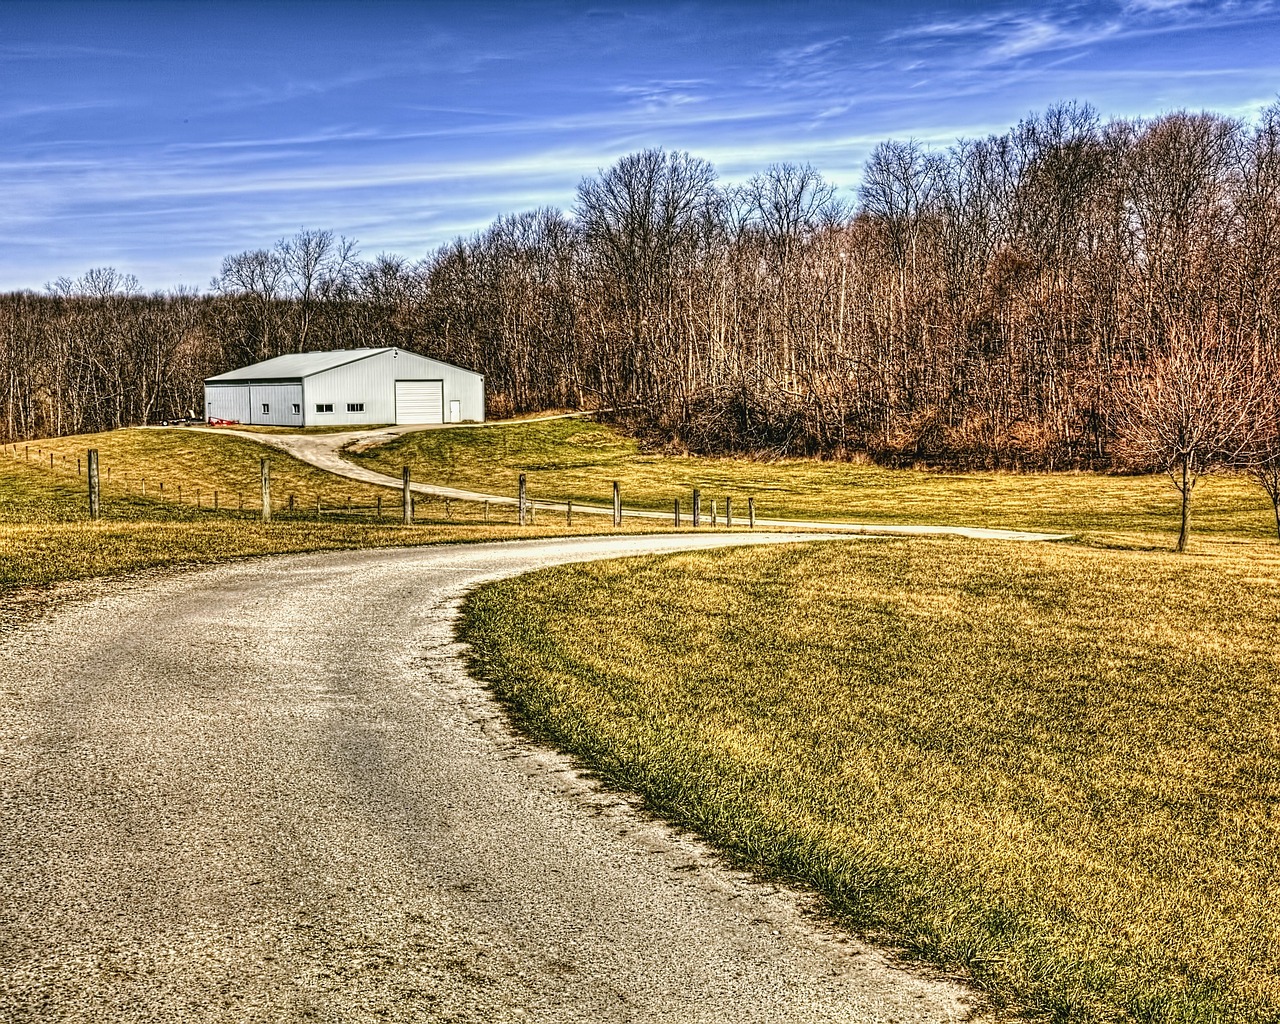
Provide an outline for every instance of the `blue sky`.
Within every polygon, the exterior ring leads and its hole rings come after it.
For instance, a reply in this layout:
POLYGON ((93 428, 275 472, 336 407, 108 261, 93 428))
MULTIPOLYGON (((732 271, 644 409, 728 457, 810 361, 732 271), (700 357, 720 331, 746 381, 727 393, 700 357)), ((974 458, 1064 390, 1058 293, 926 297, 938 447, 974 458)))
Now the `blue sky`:
POLYGON ((364 257, 392 251, 415 259, 503 214, 546 204, 570 207, 579 181, 629 152, 653 145, 711 159, 725 180, 741 180, 777 161, 809 162, 840 187, 854 188, 870 147, 887 138, 912 138, 943 148, 959 137, 1003 131, 1021 118, 1064 99, 1091 103, 1105 116, 1146 116, 1184 107, 1250 118, 1280 96, 1280 0, 955 3, 462 3, 5 2, 0 16, 0 290, 31 288, 105 264, 136 275, 146 290, 206 286, 223 256, 314 227, 357 238, 364 257))

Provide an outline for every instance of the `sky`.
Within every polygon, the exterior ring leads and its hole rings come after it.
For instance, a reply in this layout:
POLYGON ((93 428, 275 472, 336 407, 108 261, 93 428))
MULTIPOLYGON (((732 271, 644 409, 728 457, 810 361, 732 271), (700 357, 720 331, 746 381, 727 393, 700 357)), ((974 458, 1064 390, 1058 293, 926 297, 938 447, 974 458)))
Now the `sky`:
POLYGON ((354 238, 364 259, 391 252, 415 260, 503 215, 547 204, 571 210, 579 182, 640 148, 683 150, 712 162, 725 182, 744 180, 775 162, 809 163, 852 198, 868 154, 881 140, 909 138, 943 150, 959 138, 998 133, 1058 102, 1089 103, 1105 117, 1147 117, 1178 109, 1207 110, 1248 119, 1280 99, 1280 0, 1089 0, 1085 2, 687 2, 305 2, 96 2, 0 1, 0 290, 43 290, 49 281, 106 265, 137 276, 144 291, 207 287, 225 255, 270 245, 307 227, 354 238))

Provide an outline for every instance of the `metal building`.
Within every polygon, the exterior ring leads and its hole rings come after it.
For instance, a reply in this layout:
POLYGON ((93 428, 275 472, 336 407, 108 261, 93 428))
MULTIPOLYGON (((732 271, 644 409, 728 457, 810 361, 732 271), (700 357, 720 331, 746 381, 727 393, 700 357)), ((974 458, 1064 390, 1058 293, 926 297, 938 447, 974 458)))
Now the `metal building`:
POLYGON ((483 375, 396 348, 359 349, 289 354, 204 379, 205 420, 216 419, 256 425, 292 426, 482 422, 486 408, 483 375))

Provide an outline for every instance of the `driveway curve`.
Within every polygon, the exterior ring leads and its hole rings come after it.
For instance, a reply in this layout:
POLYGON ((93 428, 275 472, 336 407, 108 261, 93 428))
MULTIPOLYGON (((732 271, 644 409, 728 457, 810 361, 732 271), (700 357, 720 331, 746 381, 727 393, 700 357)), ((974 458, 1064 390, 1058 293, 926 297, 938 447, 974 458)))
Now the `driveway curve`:
MULTIPOLYGON (((352 463, 342 456, 341 451, 349 445, 371 446, 407 433, 430 429, 454 429, 475 424, 426 426, 399 426, 321 434, 262 434, 249 431, 202 427, 184 429, 210 430, 252 440, 282 450, 303 461, 337 475, 366 483, 401 489, 401 480, 352 463)), ((756 518, 757 526, 772 529, 806 529, 866 535, 921 536, 959 536, 968 538, 1022 541, 1060 541, 1070 539, 1071 535, 979 527, 923 524, 872 524, 835 521, 815 521, 756 518)), ((414 481, 411 485, 413 492, 435 497, 515 506, 519 499, 509 494, 491 494, 414 481)), ((625 509, 626 517, 670 522, 671 512, 647 510, 625 509)), ((612 516, 612 507, 574 503, 574 513, 612 516)), ((565 502, 536 499, 531 502, 537 510, 564 511, 565 502)))
POLYGON ((802 896, 751 880, 574 770, 565 759, 515 736, 486 692, 466 675, 452 631, 461 594, 483 581, 570 561, 723 545, 809 539, 776 535, 612 537, 291 556, 117 582, 0 637, 0 1020, 27 1021, 879 1021, 956 1021, 968 1014, 967 992, 954 983, 908 971, 818 922, 802 896))

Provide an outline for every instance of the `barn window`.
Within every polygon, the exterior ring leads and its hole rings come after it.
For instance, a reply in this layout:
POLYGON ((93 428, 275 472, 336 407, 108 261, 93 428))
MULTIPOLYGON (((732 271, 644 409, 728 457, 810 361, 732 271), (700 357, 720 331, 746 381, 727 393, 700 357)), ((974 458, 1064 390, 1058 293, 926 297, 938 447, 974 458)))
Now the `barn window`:
POLYGON ((270 410, 269 403, 262 403, 261 409, 263 414, 269 414, 270 410))
POLYGON ((316 413, 333 413, 333 403, 317 403, 316 408, 316 413))
POLYGON ((302 416, 302 407, 297 402, 293 402, 293 414, 296 416, 302 416))
POLYGON ((351 413, 354 412, 364 412, 364 403, 347 403, 347 412, 351 413))

